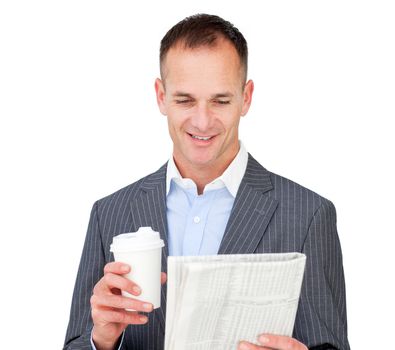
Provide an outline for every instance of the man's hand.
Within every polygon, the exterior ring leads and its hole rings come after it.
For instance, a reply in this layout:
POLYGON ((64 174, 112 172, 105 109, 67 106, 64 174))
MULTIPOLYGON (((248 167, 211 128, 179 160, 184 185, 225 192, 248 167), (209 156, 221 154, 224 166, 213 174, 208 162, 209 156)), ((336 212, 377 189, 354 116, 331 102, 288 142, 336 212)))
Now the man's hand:
POLYGON ((263 334, 258 337, 258 342, 263 345, 257 345, 247 342, 243 341, 239 343, 238 350, 256 350, 264 349, 287 350, 309 350, 306 346, 297 340, 293 338, 289 337, 270 334, 263 334))
MULTIPOLYGON (((90 300, 92 311, 92 317, 94 325, 92 332, 92 338, 95 345, 98 350, 113 350, 122 333, 129 323, 134 325, 145 324, 148 320, 147 316, 138 313, 139 311, 144 312, 151 312, 153 309, 153 305, 133 298, 121 296, 121 291, 125 291, 133 295, 139 295, 141 291, 140 287, 122 275, 128 273, 131 267, 123 263, 117 262, 110 262, 104 266, 104 276, 98 281, 93 290, 93 294, 90 300), (132 309, 137 311, 127 311, 124 309, 132 309)), ((163 285, 166 281, 166 274, 162 272, 161 281, 163 285)))

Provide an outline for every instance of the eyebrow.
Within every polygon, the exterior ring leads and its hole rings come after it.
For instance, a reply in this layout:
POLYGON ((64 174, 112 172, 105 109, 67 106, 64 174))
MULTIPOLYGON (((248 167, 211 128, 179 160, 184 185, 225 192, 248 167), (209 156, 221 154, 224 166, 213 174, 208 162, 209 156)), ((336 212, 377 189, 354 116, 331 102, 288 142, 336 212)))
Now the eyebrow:
MULTIPOLYGON (((223 93, 218 93, 211 96, 211 98, 222 98, 231 97, 235 96, 231 93, 229 92, 225 92, 223 93)), ((193 98, 193 95, 191 94, 179 91, 177 91, 171 96, 176 97, 186 97, 193 98)))

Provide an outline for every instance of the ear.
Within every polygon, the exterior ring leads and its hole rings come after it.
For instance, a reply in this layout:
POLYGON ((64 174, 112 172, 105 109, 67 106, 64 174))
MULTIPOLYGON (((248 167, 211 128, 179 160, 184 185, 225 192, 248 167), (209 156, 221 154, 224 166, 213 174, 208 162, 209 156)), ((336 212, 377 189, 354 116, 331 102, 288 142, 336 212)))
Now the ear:
POLYGON ((165 94, 165 90, 164 85, 161 79, 157 78, 155 81, 155 87, 157 103, 160 111, 163 115, 167 115, 166 108, 165 94))
POLYGON ((250 107, 252 101, 252 97, 254 89, 254 84, 252 80, 249 80, 245 85, 243 93, 243 105, 241 113, 242 116, 246 115, 250 107))

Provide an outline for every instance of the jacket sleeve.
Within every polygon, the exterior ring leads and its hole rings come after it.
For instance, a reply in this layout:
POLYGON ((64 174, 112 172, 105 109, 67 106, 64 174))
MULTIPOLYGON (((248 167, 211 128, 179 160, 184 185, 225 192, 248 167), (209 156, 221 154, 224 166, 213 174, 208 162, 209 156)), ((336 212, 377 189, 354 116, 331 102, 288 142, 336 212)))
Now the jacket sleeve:
POLYGON ((310 348, 348 350, 350 349, 347 336, 346 296, 341 247, 337 231, 335 206, 329 201, 324 198, 321 204, 317 209, 311 221, 302 251, 307 257, 304 277, 294 331, 294 337, 300 340, 310 348))
MULTIPOLYGON (((91 314, 90 298, 94 287, 97 282, 103 275, 103 269, 106 262, 100 232, 98 217, 98 202, 95 202, 92 208, 87 232, 78 271, 73 294, 69 321, 64 344, 64 350, 71 350, 92 349, 91 340, 91 332, 93 325, 91 314)), ((121 346, 122 350, 125 347, 121 346)))

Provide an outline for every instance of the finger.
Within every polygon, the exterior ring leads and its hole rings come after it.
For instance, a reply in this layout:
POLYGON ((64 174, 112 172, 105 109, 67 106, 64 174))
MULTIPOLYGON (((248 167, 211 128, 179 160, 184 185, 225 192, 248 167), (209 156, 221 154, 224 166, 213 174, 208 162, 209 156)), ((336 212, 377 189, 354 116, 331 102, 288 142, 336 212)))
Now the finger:
POLYGON ((165 272, 161 272, 161 284, 162 284, 166 283, 167 279, 167 274, 165 272))
POLYGON ((261 347, 257 345, 250 343, 246 341, 243 341, 239 342, 237 350, 258 350, 267 349, 262 347, 261 347))
POLYGON ((120 290, 128 292, 133 295, 140 295, 141 291, 140 287, 135 283, 125 277, 116 274, 110 273, 106 273, 101 279, 95 286, 93 290, 94 294, 112 294, 112 288, 116 288, 120 290))
POLYGON ((97 320, 102 321, 109 323, 137 324, 144 324, 148 322, 148 317, 140 314, 136 312, 132 312, 124 310, 106 309, 94 308, 96 309, 92 309, 92 316, 93 320, 97 320))
POLYGON ((153 309, 153 305, 150 303, 131 298, 115 295, 97 295, 93 294, 90 300, 92 308, 98 308, 103 307, 122 309, 132 309, 137 311, 146 312, 151 312, 153 309))
POLYGON ((258 337, 258 342, 266 347, 268 347, 281 350, 307 350, 308 348, 303 344, 297 340, 293 338, 287 336, 283 336, 270 334, 263 334, 258 337))
POLYGON ((131 268, 130 266, 124 263, 120 262, 109 262, 111 263, 107 263, 104 268, 104 274, 108 273, 121 274, 125 274, 129 272, 130 272, 131 268))

